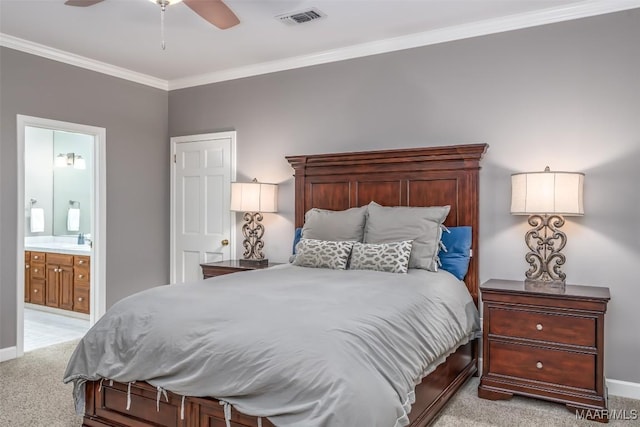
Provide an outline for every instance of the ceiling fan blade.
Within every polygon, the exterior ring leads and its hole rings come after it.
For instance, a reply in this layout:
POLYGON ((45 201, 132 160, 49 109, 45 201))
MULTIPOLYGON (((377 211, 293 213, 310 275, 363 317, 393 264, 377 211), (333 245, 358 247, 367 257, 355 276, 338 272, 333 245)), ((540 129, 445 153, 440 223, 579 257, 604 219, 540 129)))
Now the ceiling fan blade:
POLYGON ((220 29, 227 29, 236 25, 240 22, 237 16, 233 13, 229 7, 220 0, 184 0, 185 4, 204 19, 220 29))
POLYGON ((84 7, 91 6, 98 3, 102 2, 104 0, 66 0, 65 5, 71 6, 84 7))

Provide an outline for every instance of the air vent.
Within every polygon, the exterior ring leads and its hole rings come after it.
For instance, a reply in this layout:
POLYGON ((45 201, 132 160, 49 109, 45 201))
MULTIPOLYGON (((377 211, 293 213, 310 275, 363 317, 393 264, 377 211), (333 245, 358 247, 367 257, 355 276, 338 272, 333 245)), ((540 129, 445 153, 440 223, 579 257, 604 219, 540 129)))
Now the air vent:
POLYGON ((290 13, 285 14, 276 16, 276 20, 277 19, 284 23, 291 25, 303 24, 326 17, 326 15, 314 7, 313 9, 308 9, 308 10, 290 13))

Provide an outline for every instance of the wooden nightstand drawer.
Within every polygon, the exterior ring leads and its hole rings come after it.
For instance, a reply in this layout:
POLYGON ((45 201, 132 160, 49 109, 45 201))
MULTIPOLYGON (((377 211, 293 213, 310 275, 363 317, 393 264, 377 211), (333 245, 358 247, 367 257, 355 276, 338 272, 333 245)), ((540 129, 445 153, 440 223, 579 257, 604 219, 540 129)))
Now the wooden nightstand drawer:
POLYGON ((595 382, 596 356, 592 354, 577 353, 502 342, 490 342, 489 347, 490 358, 489 373, 556 384, 590 390, 595 389, 595 382))
POLYGON ((527 310, 490 308, 490 326, 489 333, 503 336, 524 338, 573 345, 595 347, 596 343, 596 323, 594 318, 551 314, 527 310))

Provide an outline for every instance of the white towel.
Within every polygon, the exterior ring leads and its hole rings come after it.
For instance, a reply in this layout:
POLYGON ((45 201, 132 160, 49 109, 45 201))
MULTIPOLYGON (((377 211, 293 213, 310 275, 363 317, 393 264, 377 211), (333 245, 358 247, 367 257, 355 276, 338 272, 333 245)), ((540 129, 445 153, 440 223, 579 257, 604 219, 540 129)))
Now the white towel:
POLYGON ((67 230, 70 231, 79 231, 80 225, 80 209, 78 208, 69 208, 68 210, 67 225, 67 230))
POLYGON ((44 232, 45 223, 44 212, 44 208, 31 208, 30 213, 31 217, 30 228, 31 233, 37 233, 44 232))

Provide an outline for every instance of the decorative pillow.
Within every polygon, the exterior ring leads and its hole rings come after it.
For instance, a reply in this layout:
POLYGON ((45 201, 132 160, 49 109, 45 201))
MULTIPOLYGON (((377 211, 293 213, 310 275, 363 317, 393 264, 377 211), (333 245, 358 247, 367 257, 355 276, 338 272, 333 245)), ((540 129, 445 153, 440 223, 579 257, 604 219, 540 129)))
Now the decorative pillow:
POLYGON ((296 247, 296 255, 292 262, 295 265, 305 267, 339 269, 346 269, 348 261, 354 242, 350 241, 328 241, 302 238, 296 247))
POLYGON ((305 222, 302 232, 302 237, 306 239, 311 239, 333 241, 355 241, 362 242, 363 238, 367 207, 366 206, 339 211, 335 211, 315 208, 313 208, 306 212, 305 217, 305 222))
POLYGON ((411 240, 398 242, 374 244, 356 242, 353 247, 350 260, 349 269, 358 270, 371 270, 395 273, 407 273, 412 245, 411 240))
POLYGON ((449 227, 442 235, 442 243, 444 247, 440 250, 439 254, 440 264, 441 268, 451 273, 460 280, 463 280, 467 273, 470 260, 470 255, 472 240, 472 228, 469 226, 462 226, 458 227, 449 227))
POLYGON ((293 255, 297 254, 296 253, 296 246, 297 244, 300 240, 302 236, 302 228, 299 227, 295 229, 294 236, 292 252, 293 255))
POLYGON ((419 268, 437 272, 437 258, 442 230, 441 226, 450 210, 450 206, 432 207, 387 207, 381 206, 372 201, 368 206, 368 210, 364 241, 366 243, 383 243, 412 240, 412 250, 408 268, 419 268))

